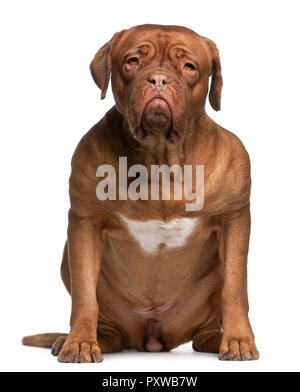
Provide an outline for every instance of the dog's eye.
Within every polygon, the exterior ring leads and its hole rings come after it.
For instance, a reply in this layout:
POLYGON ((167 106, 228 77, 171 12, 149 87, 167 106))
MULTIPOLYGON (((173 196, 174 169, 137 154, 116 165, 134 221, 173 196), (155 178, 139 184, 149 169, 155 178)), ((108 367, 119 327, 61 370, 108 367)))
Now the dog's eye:
POLYGON ((138 65, 139 63, 139 61, 137 57, 134 57, 130 58, 127 62, 127 64, 132 65, 138 65))
POLYGON ((186 63, 184 67, 185 67, 185 69, 189 70, 187 71, 192 71, 196 69, 194 65, 190 63, 186 63))

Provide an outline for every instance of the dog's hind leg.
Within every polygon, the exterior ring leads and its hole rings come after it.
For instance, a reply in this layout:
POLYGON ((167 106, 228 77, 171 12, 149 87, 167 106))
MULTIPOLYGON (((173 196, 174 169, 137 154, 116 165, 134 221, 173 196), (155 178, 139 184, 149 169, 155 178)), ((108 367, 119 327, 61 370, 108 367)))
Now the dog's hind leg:
POLYGON ((53 344, 51 352, 52 355, 57 356, 60 352, 66 340, 68 335, 67 334, 62 336, 61 336, 57 338, 57 339, 53 344))
POLYGON ((192 346, 195 352, 196 351, 206 353, 218 353, 220 348, 221 340, 222 337, 221 330, 215 330, 207 334, 201 333, 200 334, 193 337, 193 344, 192 346))
POLYGON ((68 253, 67 242, 66 242, 64 247, 62 260, 61 267, 61 277, 66 288, 69 293, 70 295, 71 293, 71 289, 70 270, 69 263, 68 258, 69 260, 68 253))
POLYGON ((125 348, 124 345, 122 337, 117 331, 113 331, 115 332, 110 332, 109 334, 105 334, 105 332, 98 337, 98 343, 100 347, 102 353, 108 353, 121 352, 125 348))
MULTIPOLYGON (((27 336, 23 338, 22 343, 25 345, 48 348, 52 348, 51 355, 59 356, 58 360, 62 362, 93 362, 92 353, 88 349, 84 349, 84 356, 80 358, 76 355, 75 355, 80 348, 80 344, 76 342, 72 343, 72 347, 68 346, 64 347, 68 334, 58 333, 45 333, 31 336, 27 336)), ((110 353, 123 351, 124 347, 123 338, 119 332, 111 326, 100 322, 98 329, 98 342, 102 353, 110 353)), ((70 273, 68 259, 68 253, 67 244, 65 244, 61 267, 61 277, 66 288, 69 293, 71 288, 70 281, 70 273)), ((98 362, 102 358, 96 358, 98 362)))

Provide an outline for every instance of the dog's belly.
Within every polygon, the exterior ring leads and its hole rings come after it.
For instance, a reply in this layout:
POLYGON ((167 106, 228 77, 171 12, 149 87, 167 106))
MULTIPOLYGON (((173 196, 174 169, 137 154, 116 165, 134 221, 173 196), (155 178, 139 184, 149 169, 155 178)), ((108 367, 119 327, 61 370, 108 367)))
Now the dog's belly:
POLYGON ((141 308, 149 308, 162 306, 173 301, 177 294, 188 291, 215 265, 217 258, 217 237, 215 224, 202 218, 180 218, 170 219, 166 221, 153 219, 142 221, 136 221, 121 214, 120 225, 115 229, 107 230, 106 242, 103 251, 103 259, 101 269, 107 280, 114 281, 114 287, 123 289, 125 294, 130 293, 130 297, 134 296, 141 308))
POLYGON ((158 351, 168 346, 168 335, 178 335, 178 342, 186 341, 185 328, 186 320, 198 326, 207 321, 208 314, 213 314, 211 308, 211 298, 218 290, 221 279, 218 258, 216 228, 213 223, 202 218, 178 218, 165 222, 153 219, 141 222, 128 218, 123 215, 120 219, 120 226, 115 230, 108 231, 106 244, 103 251, 100 279, 98 285, 98 301, 102 304, 101 311, 111 320, 124 329, 124 335, 128 336, 128 346, 136 346, 151 351, 158 351))

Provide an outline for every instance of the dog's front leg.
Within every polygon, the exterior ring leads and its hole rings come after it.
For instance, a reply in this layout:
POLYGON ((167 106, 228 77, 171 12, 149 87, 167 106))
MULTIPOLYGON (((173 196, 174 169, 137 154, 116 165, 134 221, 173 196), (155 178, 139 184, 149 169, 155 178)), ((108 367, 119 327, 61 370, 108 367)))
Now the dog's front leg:
POLYGON ((221 220, 222 228, 220 239, 220 246, 219 251, 224 270, 224 282, 222 292, 222 325, 223 335, 218 357, 222 360, 245 360, 258 359, 259 355, 255 344, 254 337, 248 316, 248 312, 249 308, 248 304, 247 283, 247 258, 249 242, 250 228, 250 214, 249 205, 240 211, 222 216, 221 220))
POLYGON ((70 332, 59 354, 58 359, 61 362, 102 362, 102 355, 97 340, 98 305, 96 295, 96 287, 100 270, 101 252, 101 243, 99 230, 94 225, 92 219, 79 217, 71 210, 69 214, 68 239, 69 268, 70 268, 71 287, 72 307, 70 325, 71 327, 70 332))

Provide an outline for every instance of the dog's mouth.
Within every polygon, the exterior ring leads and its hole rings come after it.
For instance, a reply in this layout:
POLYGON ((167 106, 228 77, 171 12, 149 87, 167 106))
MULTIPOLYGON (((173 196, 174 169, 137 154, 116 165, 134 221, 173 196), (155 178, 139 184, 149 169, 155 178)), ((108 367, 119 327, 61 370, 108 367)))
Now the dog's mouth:
POLYGON ((157 96, 146 103, 141 118, 140 125, 131 131, 136 140, 140 142, 149 135, 154 133, 163 135, 173 143, 177 143, 181 136, 177 131, 173 130, 172 112, 169 103, 163 97, 157 96))
POLYGON ((154 131, 161 132, 167 131, 170 126, 172 117, 171 111, 169 105, 166 100, 159 97, 157 97, 150 100, 145 106, 142 116, 141 124, 145 130, 150 130, 154 131))

